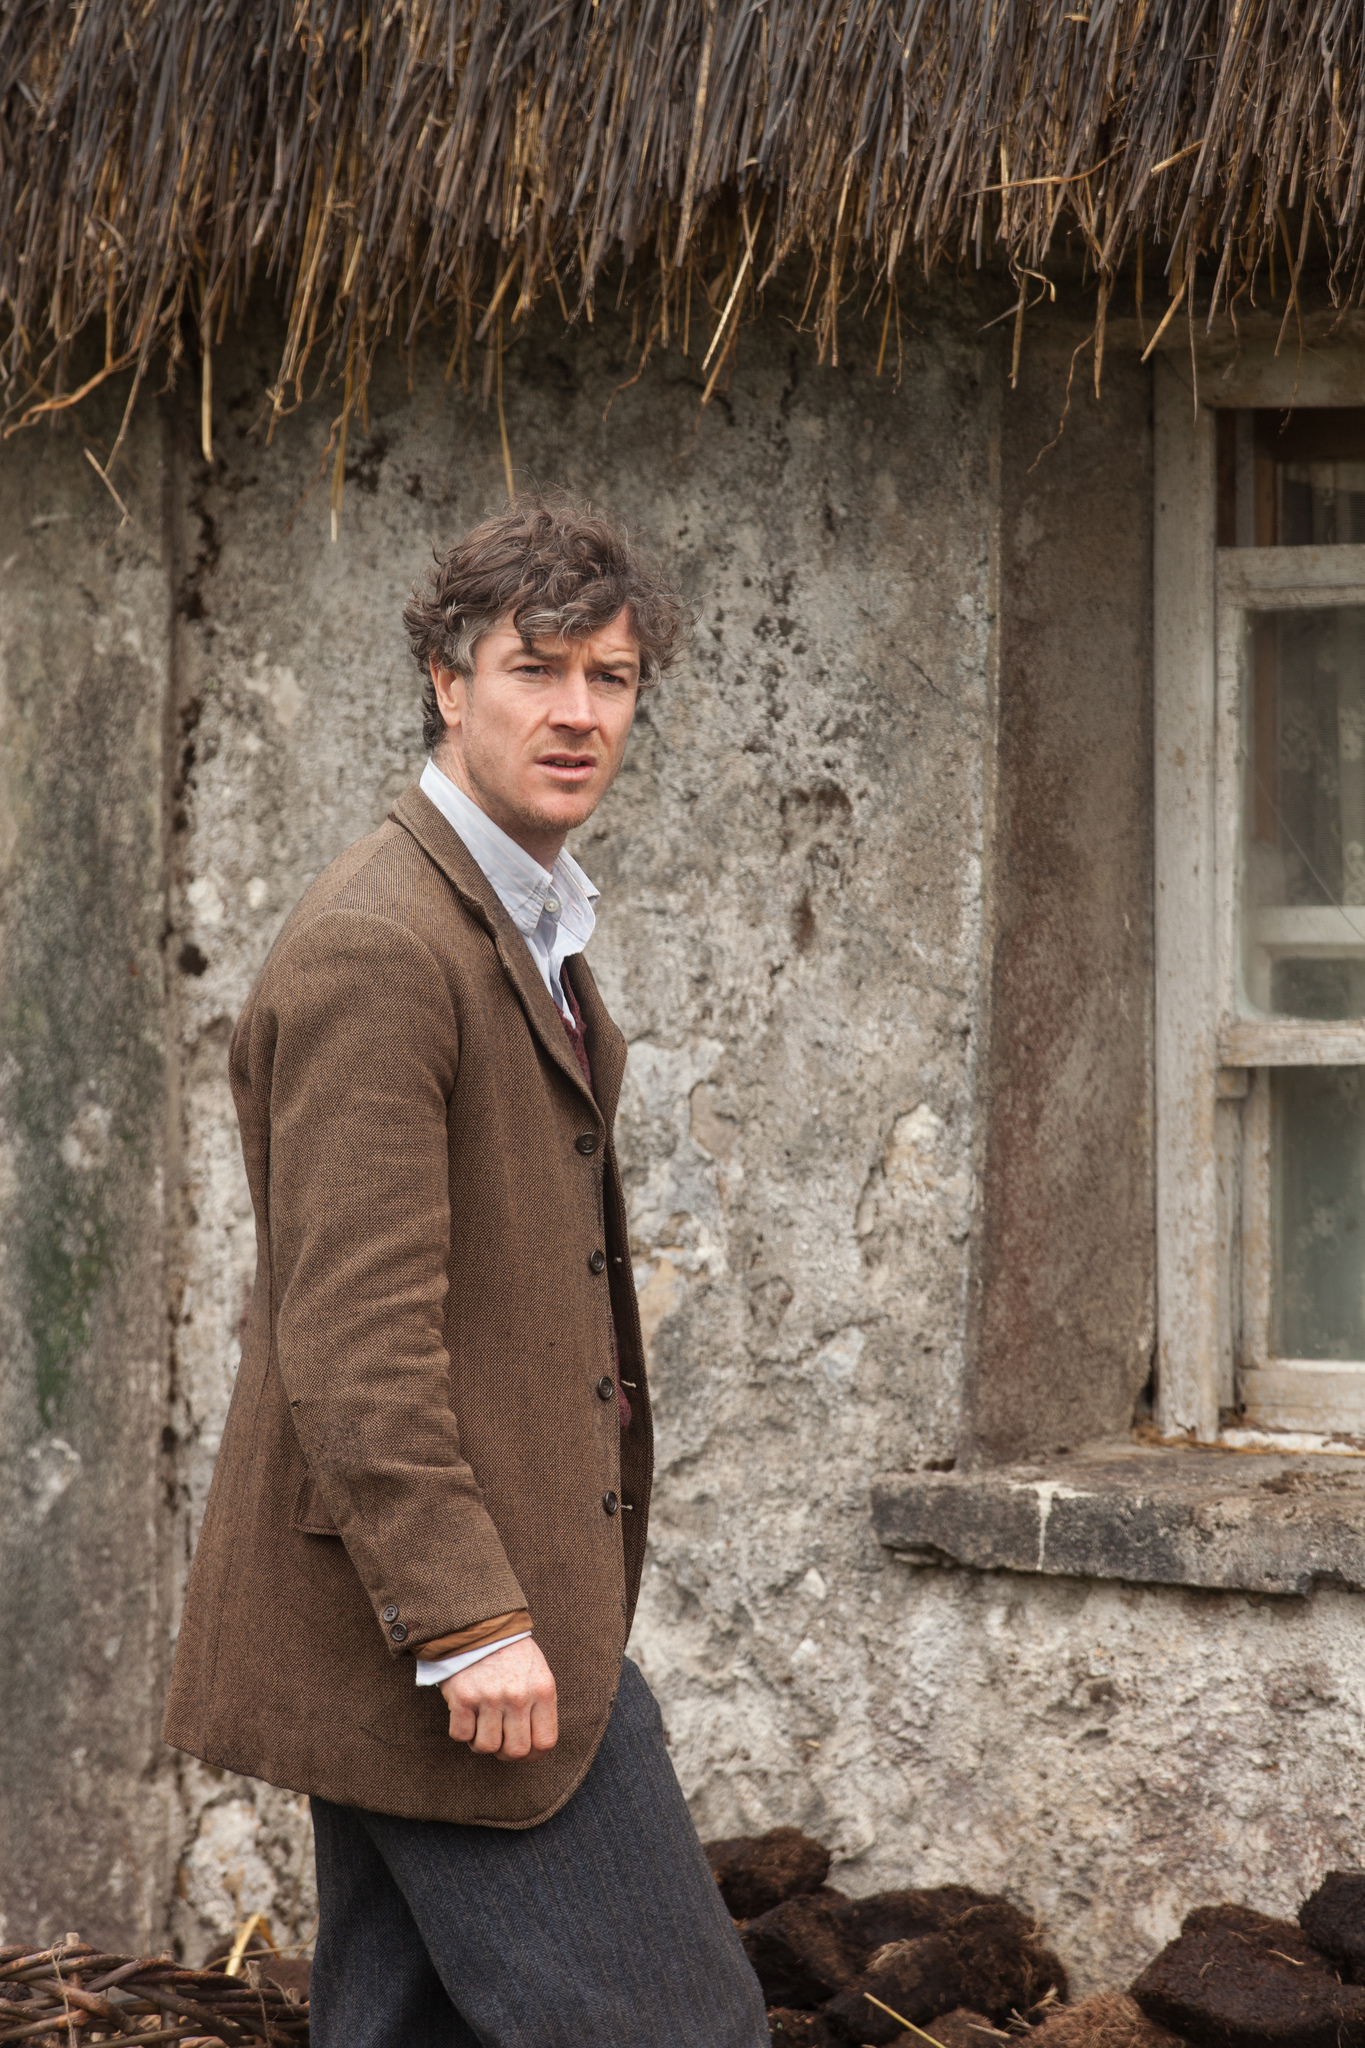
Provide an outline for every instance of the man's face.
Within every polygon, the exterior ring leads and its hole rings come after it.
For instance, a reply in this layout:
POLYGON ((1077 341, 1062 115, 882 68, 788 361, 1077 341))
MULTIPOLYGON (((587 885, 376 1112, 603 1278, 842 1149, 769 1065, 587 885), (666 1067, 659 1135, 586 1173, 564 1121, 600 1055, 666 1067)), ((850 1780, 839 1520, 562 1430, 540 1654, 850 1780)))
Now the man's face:
POLYGON ((551 866, 567 835, 589 817, 617 774, 632 723, 639 683, 639 649, 629 611, 624 609, 607 626, 583 641, 538 641, 528 648, 508 617, 500 621, 477 643, 475 676, 469 681, 432 659, 431 672, 447 734, 436 755, 437 763, 497 824, 545 867, 551 866))

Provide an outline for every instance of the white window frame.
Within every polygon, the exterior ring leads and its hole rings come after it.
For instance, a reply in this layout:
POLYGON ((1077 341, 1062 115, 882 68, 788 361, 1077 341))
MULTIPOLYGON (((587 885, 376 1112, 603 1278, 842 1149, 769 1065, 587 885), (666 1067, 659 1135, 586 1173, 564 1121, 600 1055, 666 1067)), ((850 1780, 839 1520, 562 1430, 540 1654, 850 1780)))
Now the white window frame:
MULTIPOLYGON (((1365 1064, 1365 1022, 1334 1024, 1239 1017, 1237 984, 1242 792, 1241 649, 1246 615, 1259 609, 1365 603, 1365 546, 1217 549, 1216 415, 1206 403, 1194 418, 1190 389, 1167 362, 1156 364, 1154 581, 1156 1162, 1158 1339, 1156 1421, 1162 1433, 1218 1441, 1221 1412, 1245 1407, 1247 1427, 1223 1431, 1224 1440, 1251 1441, 1259 1430, 1286 1431, 1285 1447, 1313 1448, 1339 1435, 1365 1436, 1365 1367, 1269 1357, 1269 1069, 1278 1066, 1365 1064)), ((1293 403, 1293 360, 1284 363, 1282 404, 1293 403)), ((1235 398, 1239 405, 1275 404, 1273 390, 1235 398)))

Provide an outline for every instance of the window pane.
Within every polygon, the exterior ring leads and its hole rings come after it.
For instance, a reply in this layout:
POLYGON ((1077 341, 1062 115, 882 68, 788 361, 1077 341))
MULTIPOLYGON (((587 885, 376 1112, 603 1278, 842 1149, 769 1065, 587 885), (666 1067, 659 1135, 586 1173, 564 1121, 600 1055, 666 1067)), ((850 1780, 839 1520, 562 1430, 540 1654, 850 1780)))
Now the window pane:
POLYGON ((1243 679, 1245 772, 1243 812, 1242 993, 1247 1008, 1265 1014, 1326 1020, 1365 1017, 1365 607, 1339 607, 1254 613, 1248 620, 1243 679))
POLYGON ((1277 464, 1279 487, 1279 546, 1351 544, 1365 543, 1365 465, 1356 461, 1277 464))
POLYGON ((1286 411, 1219 411, 1217 421, 1218 459, 1218 542, 1220 546, 1360 545, 1365 542, 1365 408, 1297 409, 1286 411))
POLYGON ((1274 1252, 1272 1349, 1283 1358, 1365 1361, 1365 1068, 1274 1069, 1271 1078, 1273 1224, 1274 1252))

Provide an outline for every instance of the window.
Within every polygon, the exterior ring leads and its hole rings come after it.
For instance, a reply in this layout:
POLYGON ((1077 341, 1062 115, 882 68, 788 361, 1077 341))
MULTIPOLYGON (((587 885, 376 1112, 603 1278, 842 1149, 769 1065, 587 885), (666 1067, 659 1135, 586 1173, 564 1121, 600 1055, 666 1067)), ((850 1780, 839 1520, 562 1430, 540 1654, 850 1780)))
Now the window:
POLYGON ((1343 409, 1222 411, 1193 423, 1188 393, 1172 393, 1167 371, 1158 411, 1157 674, 1158 1417, 1166 1428, 1237 1441, 1281 1431, 1303 1442, 1365 1437, 1365 412, 1343 409))

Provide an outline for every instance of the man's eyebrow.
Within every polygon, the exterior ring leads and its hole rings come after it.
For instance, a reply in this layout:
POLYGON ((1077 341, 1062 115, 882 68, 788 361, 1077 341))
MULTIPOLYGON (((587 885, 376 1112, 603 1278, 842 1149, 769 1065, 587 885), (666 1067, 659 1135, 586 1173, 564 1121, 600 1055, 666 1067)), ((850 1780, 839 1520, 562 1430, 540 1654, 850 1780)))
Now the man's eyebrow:
MULTIPOLYGON (((560 642, 547 646, 522 638, 522 653, 536 660, 547 661, 564 658, 564 643, 560 642)), ((641 665, 639 653, 624 652, 602 657, 595 662, 595 666, 605 668, 632 668, 638 671, 641 665)))

